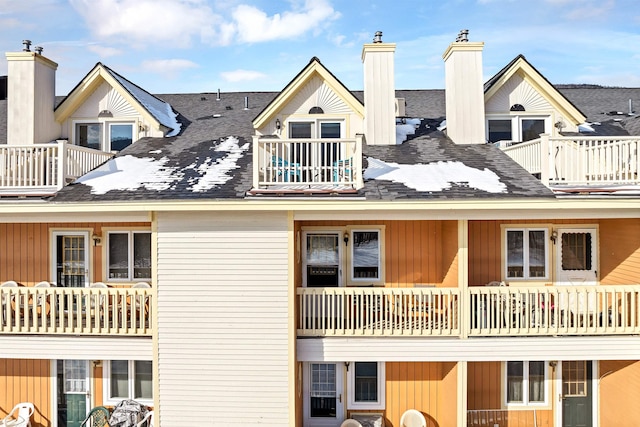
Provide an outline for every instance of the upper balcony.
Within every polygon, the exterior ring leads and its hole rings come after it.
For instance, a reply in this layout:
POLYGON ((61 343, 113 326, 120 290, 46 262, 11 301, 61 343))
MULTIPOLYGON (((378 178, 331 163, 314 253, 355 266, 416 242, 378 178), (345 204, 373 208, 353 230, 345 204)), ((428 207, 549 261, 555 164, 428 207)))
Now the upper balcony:
POLYGON ((111 158, 113 154, 74 145, 62 140, 53 143, 24 145, 6 145, 0 146, 0 196, 50 195, 56 192, 69 182, 83 175, 111 158))
POLYGON ((640 137, 551 137, 543 133, 540 138, 526 142, 501 147, 503 151, 532 174, 537 174, 545 185, 560 190, 570 191, 570 187, 580 187, 597 188, 626 185, 640 185, 640 179, 638 175, 640 168, 639 148, 640 144, 640 137))
POLYGON ((253 165, 253 191, 261 193, 285 193, 318 192, 332 193, 343 192, 353 192, 363 186, 362 165, 362 135, 358 135, 353 139, 282 139, 267 137, 254 136, 253 165))
POLYGON ((297 335, 308 337, 404 336, 409 337, 494 337, 604 335, 637 335, 640 331, 640 285, 619 286, 553 286, 523 287, 495 286, 471 287, 467 289, 426 287, 398 288, 297 288, 297 335))

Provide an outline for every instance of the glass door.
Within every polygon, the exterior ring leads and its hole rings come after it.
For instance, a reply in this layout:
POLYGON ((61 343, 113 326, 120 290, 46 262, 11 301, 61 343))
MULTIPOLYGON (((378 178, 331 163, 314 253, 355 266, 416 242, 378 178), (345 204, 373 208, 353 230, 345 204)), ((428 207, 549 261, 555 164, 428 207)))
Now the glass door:
POLYGON ((53 237, 53 252, 54 256, 53 265, 54 271, 52 275, 56 284, 60 287, 86 287, 89 283, 89 257, 88 244, 89 232, 54 232, 53 237))
POLYGON ((85 418, 89 407, 89 372, 88 361, 82 360, 57 360, 57 413, 58 427, 79 427, 82 422, 85 418))
POLYGON ((304 384, 304 416, 305 420, 304 425, 308 427, 339 427, 344 419, 344 414, 343 363, 313 363, 305 363, 304 384))

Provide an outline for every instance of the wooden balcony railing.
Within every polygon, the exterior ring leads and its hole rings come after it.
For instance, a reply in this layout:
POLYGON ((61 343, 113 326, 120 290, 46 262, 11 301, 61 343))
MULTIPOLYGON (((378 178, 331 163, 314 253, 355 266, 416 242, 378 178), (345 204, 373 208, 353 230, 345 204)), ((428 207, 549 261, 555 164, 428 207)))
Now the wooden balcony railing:
POLYGON ((0 334, 45 334, 68 335, 119 335, 152 336, 151 319, 152 302, 151 289, 137 288, 48 288, 26 287, 0 287, 0 334))
POLYGON ((25 145, 24 146, 10 145, 0 146, 0 195, 47 194, 53 194, 69 182, 79 177, 103 163, 114 155, 113 154, 69 144, 65 141, 58 141, 54 143, 25 145))
POLYGON ((639 155, 640 137, 551 137, 542 134, 540 139, 516 144, 502 148, 503 151, 532 174, 539 174, 543 182, 547 185, 600 185, 640 184, 640 159, 639 155))
POLYGON ((460 291, 456 288, 298 288, 298 335, 303 336, 383 335, 446 336, 454 336, 460 334, 460 325, 458 313, 460 291))
POLYGON ((362 169, 362 136, 351 139, 289 139, 267 138, 255 136, 253 156, 254 162, 254 189, 298 190, 317 190, 336 191, 357 189, 363 186, 362 169))
POLYGON ((461 337, 510 336, 624 335, 640 334, 640 285, 622 286, 556 286, 534 287, 472 287, 463 291, 456 288, 297 288, 297 332, 299 336, 457 336, 461 337))

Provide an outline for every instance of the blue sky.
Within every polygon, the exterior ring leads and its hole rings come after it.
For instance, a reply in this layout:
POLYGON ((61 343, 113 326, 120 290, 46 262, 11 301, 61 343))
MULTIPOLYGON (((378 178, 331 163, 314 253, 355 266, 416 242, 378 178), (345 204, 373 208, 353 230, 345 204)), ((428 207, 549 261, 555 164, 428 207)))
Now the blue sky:
MULTIPOLYGON (((485 41, 483 57, 485 81, 521 53, 553 83, 588 83, 612 86, 640 87, 640 8, 637 0, 252 0, 0 0, 0 51, 20 51, 23 38, 44 47, 44 55, 59 63, 56 94, 66 95, 99 60, 152 93, 214 92, 219 88, 223 91, 279 91, 316 55, 349 89, 362 90, 362 44, 371 42, 375 31, 383 31, 383 41, 397 44, 395 61, 396 89, 444 88, 444 70, 442 54, 462 28, 470 29, 469 41, 485 41)), ((0 57, 0 76, 7 73, 6 58, 0 57)))

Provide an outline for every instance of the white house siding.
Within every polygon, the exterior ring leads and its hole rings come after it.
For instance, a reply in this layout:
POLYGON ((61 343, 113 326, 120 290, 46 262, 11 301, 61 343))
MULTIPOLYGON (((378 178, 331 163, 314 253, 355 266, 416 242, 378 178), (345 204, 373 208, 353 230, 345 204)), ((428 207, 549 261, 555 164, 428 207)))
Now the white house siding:
POLYGON ((157 310, 159 405, 161 427, 248 425, 289 426, 288 355, 289 347, 287 310, 288 292, 287 214, 215 213, 202 213, 162 213, 158 215, 158 306, 157 310))

